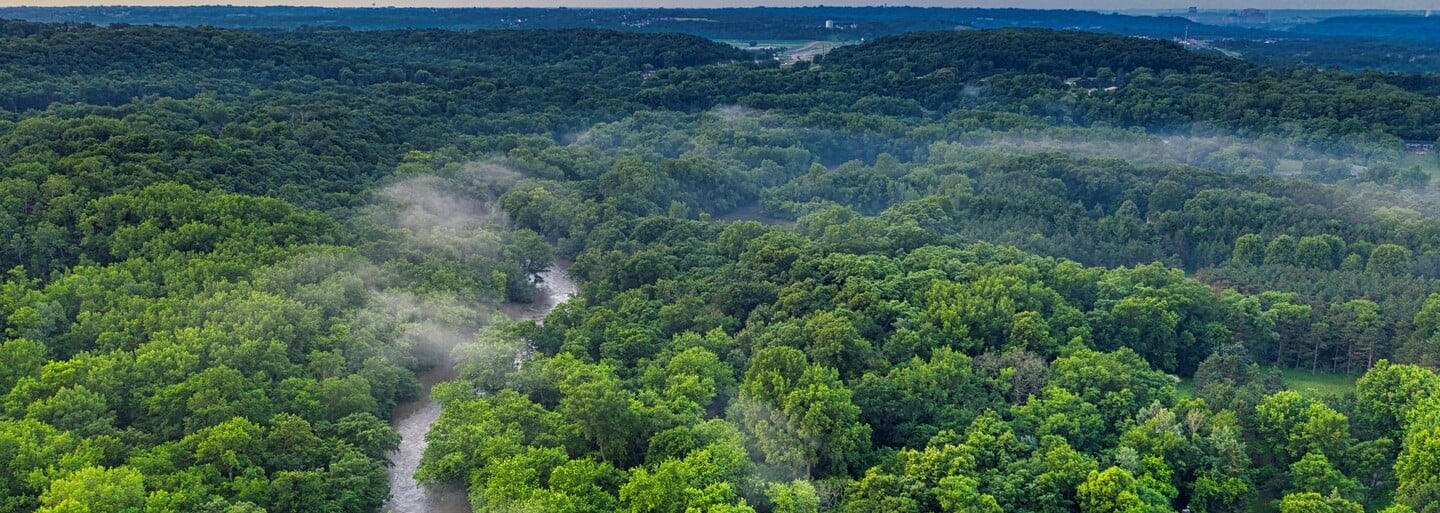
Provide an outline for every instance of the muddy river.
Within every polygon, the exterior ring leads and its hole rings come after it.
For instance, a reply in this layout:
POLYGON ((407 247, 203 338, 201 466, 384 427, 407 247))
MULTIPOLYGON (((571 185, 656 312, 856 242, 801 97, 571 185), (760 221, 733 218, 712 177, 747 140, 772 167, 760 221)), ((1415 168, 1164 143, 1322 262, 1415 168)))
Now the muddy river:
MULTIPOLYGON (((402 437, 399 449, 391 455, 392 465, 389 472, 391 498, 381 510, 396 513, 467 513, 471 511, 464 488, 458 483, 435 488, 425 488, 412 477, 418 468, 427 444, 425 436, 440 414, 440 406, 430 396, 431 386, 454 378, 453 362, 448 356, 441 364, 417 375, 422 387, 420 397, 396 406, 392 416, 392 424, 402 437)), ((515 320, 539 320, 576 293, 576 284, 567 276, 569 262, 558 262, 540 278, 537 301, 529 304, 507 304, 501 309, 515 320)))

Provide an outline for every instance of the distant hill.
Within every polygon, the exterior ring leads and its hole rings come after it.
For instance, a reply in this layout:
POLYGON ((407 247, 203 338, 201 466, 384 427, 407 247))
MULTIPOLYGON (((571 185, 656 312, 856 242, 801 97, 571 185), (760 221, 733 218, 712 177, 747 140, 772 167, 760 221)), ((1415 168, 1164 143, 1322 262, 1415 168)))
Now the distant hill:
POLYGON ((1205 25, 1177 17, 1124 15, 1075 10, 1051 10, 895 7, 845 7, 678 9, 394 8, 344 9, 311 7, 73 7, 51 8, 27 7, 0 8, 0 17, 36 21, 57 22, 204 25, 226 28, 346 27, 361 30, 438 28, 456 30, 499 29, 600 28, 640 32, 679 32, 715 39, 746 40, 860 40, 913 31, 947 30, 959 27, 990 28, 1015 27, 1069 29, 1169 38, 1188 34, 1204 37, 1249 38, 1267 37, 1268 32, 1237 27, 1205 25))
POLYGON ((259 32, 270 37, 295 43, 313 44, 329 48, 342 47, 363 56, 380 60, 401 60, 411 62, 458 61, 466 63, 499 63, 536 66, 567 62, 588 70, 636 71, 653 68, 692 66, 752 58, 752 53, 692 35, 675 33, 641 34, 605 29, 491 30, 461 32, 434 29, 373 32, 331 28, 312 28, 294 31, 270 30, 259 32))
POLYGON ((1167 12, 1121 14, 1079 10, 893 7, 769 7, 716 9, 566 8, 404 8, 244 7, 223 6, 167 7, 102 6, 98 7, 0 7, 0 18, 59 23, 202 26, 265 31, 300 29, 326 31, 442 30, 464 32, 483 30, 598 29, 637 33, 682 33, 740 46, 794 47, 810 41, 861 42, 911 32, 1020 28, 1083 31, 1170 40, 1190 37, 1198 48, 1220 49, 1261 65, 1420 73, 1440 72, 1440 60, 1432 59, 1437 31, 1435 21, 1374 11, 1272 11, 1274 23, 1247 25, 1219 23, 1220 17, 1190 18, 1167 12))
POLYGON ((1350 16, 1325 19, 1311 24, 1300 25, 1290 29, 1293 33, 1313 35, 1353 37, 1424 42, 1432 44, 1440 43, 1440 17, 1431 17, 1392 15, 1388 16, 1350 16))
POLYGON ((1098 68, 1108 67, 1114 72, 1127 72, 1141 67, 1159 71, 1190 71, 1203 66, 1212 71, 1227 71, 1247 66, 1244 62, 1218 55, 1191 51, 1178 44, 1165 41, 1119 37, 1075 31, 1058 31, 1005 29, 992 31, 918 32, 886 37, 865 45, 838 48, 825 58, 824 63, 857 67, 877 73, 905 70, 922 76, 947 67, 965 74, 981 76, 1010 72, 1047 74, 1062 77, 1089 76, 1098 68))

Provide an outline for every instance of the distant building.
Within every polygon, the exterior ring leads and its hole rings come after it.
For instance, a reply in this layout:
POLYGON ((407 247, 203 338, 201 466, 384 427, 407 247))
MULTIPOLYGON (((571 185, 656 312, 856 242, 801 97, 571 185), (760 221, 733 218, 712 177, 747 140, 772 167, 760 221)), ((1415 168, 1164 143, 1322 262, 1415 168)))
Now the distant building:
POLYGON ((1268 20, 1268 14, 1264 11, 1252 8, 1250 9, 1245 9, 1240 12, 1240 20, 1244 23, 1266 23, 1268 20))
POLYGON ((1426 155, 1434 153, 1436 148, 1436 144, 1434 141, 1414 140, 1406 140, 1404 143, 1404 149, 1407 153, 1419 155, 1426 155))
POLYGON ((824 24, 825 28, 828 29, 834 29, 835 25, 833 20, 826 20, 824 24))

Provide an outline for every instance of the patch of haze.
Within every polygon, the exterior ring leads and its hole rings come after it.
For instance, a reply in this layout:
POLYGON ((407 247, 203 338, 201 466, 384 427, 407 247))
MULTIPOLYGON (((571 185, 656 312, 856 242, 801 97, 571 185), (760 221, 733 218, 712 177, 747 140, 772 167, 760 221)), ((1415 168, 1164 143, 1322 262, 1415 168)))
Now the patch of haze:
POLYGON ((759 117, 763 112, 748 107, 733 105, 725 105, 712 108, 708 114, 722 121, 734 121, 759 117))
MULTIPOLYGON (((1052 151, 1101 158, 1115 158, 1138 164, 1153 165, 1179 164, 1230 173, 1304 178, 1322 184, 1331 183, 1343 192, 1334 198, 1344 202, 1334 206, 1361 216, 1369 216, 1404 225, 1440 218, 1440 192, 1434 184, 1418 189, 1404 189, 1361 181, 1359 177, 1371 166, 1383 164, 1399 166, 1392 161, 1400 158, 1399 150, 1371 146, 1351 155, 1329 153, 1276 140, 1258 140, 1226 135, 1189 135, 1185 134, 1116 136, 1087 138, 1081 130, 1060 133, 1074 137, 1045 134, 1029 136, 1002 132, 958 138, 957 143, 963 147, 992 149, 1019 154, 1033 154, 1052 151)), ((946 151, 942 142, 931 146, 931 151, 946 151)))
POLYGON ((573 146, 586 145, 590 143, 592 139, 592 135, 593 127, 582 130, 560 135, 556 137, 557 144, 564 146, 573 146))
POLYGON ((1406 189, 1398 190, 1372 183, 1359 183, 1350 187, 1351 194, 1347 198, 1346 206, 1375 216, 1379 218, 1402 223, 1418 222, 1425 218, 1440 218, 1440 194, 1435 185, 1428 186, 1421 190, 1406 189))
POLYGON ((737 407, 732 410, 732 422, 739 426, 763 445, 773 447, 780 446, 792 448, 792 451, 780 452, 774 455, 778 461, 771 461, 771 455, 761 454, 759 458, 752 456, 752 461, 763 477, 770 481, 785 482, 795 479, 809 479, 813 468, 819 463, 819 453, 828 449, 811 435, 800 431, 797 425, 779 406, 771 401, 742 395, 736 398, 737 407))
POLYGON ((565 138, 569 140, 569 146, 575 147, 582 146, 589 146, 601 150, 615 149, 625 146, 626 138, 633 135, 641 121, 633 117, 611 122, 604 122, 598 123, 565 138))
POLYGON ((486 190, 492 194, 507 190, 524 177, 521 173, 496 161, 489 161, 465 163, 455 179, 477 190, 486 190))
POLYGON ((493 215, 490 209, 480 202, 454 194, 441 178, 433 176, 422 176, 386 186, 381 192, 382 197, 394 204, 397 208, 395 224, 410 231, 413 236, 422 238, 436 231, 469 228, 482 224, 493 215))
POLYGON ((1064 152, 1082 156, 1116 158, 1142 164, 1175 163, 1233 173, 1290 175, 1298 174, 1303 162, 1316 160, 1339 161, 1352 166, 1362 166, 1370 162, 1370 158, 1333 155, 1276 140, 1249 139, 1231 135, 1192 135, 1180 133, 1161 135, 1134 134, 1117 131, 1096 134, 1093 129, 1062 129, 1052 133, 1031 134, 996 132, 959 136, 956 141, 968 146, 979 146, 1022 154, 1049 152, 1064 152))
POLYGON ((521 174, 497 162, 489 161, 450 166, 448 177, 430 175, 418 176, 385 186, 378 195, 380 202, 370 208, 370 217, 376 224, 393 226, 407 231, 406 243, 442 252, 462 260, 474 256, 497 257, 501 249, 500 228, 506 224, 506 217, 493 200, 522 178, 521 174))
MULTIPOLYGON (((371 288, 370 308, 395 323, 399 331, 399 341, 419 363, 420 396, 395 407, 390 423, 401 435, 401 448, 390 456, 392 466, 389 472, 391 496, 384 509, 398 513, 413 512, 457 513, 471 510, 464 488, 451 483, 424 485, 414 478, 426 456, 428 432, 444 412, 430 395, 433 385, 456 378, 456 349, 479 342, 476 335, 481 328, 503 319, 504 314, 494 305, 464 300, 452 294, 419 295, 398 289, 371 288)), ((493 200, 520 179, 520 174, 496 162, 478 162, 445 166, 444 176, 428 175, 415 176, 383 187, 368 212, 371 222, 400 229, 403 244, 464 263, 471 257, 494 258, 502 251, 501 229, 506 219, 493 200)))
POLYGON ((486 305, 470 304, 449 296, 421 296, 403 291, 388 289, 372 291, 370 304, 372 309, 393 320, 403 329, 402 339, 409 347, 441 354, 449 351, 456 345, 467 340, 477 328, 493 321, 496 310, 486 305))
MULTIPOLYGON (((497 257, 502 249, 500 230, 506 222, 504 214, 493 200, 524 177, 520 173, 494 160, 446 166, 446 176, 427 175, 416 176, 385 186, 378 196, 379 202, 370 209, 371 222, 390 225, 404 231, 403 244, 448 253, 453 257, 463 259, 473 256, 497 257)), ((504 313, 495 305, 462 300, 452 295, 422 297, 409 292, 388 289, 374 291, 373 307, 408 327, 404 339, 415 349, 436 354, 447 354, 463 342, 470 342, 478 328, 504 318, 504 313)))
POLYGON ((428 448, 427 433, 443 413, 439 403, 430 395, 435 384, 456 378, 452 351, 473 337, 450 323, 427 319, 406 325, 402 337, 413 355, 424 356, 434 362, 429 369, 416 374, 421 386, 420 395, 412 400, 398 404, 392 413, 391 424, 401 437, 400 446, 389 457, 391 465, 388 472, 391 495, 382 510, 397 513, 459 513, 471 511, 464 487, 456 483, 421 484, 415 477, 423 462, 428 448))

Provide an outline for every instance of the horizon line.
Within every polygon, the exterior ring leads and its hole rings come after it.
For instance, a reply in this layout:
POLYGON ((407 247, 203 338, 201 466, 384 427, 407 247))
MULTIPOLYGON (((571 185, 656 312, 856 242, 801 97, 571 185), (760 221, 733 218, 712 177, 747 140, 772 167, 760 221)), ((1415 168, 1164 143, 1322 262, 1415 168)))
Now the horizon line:
MULTIPOLYGON (((809 9, 820 8, 843 9, 883 9, 888 8, 1010 10, 1091 12, 1098 13, 1184 11, 1187 7, 1102 9, 1026 7, 947 6, 917 4, 829 5, 822 4, 804 5, 746 5, 724 6, 673 6, 613 5, 601 6, 579 5, 560 5, 544 7, 520 5, 506 6, 441 6, 357 5, 274 4, 256 5, 218 4, 186 4, 164 5, 118 3, 114 4, 97 3, 93 4, 51 5, 0 5, 0 9, 127 8, 146 8, 165 9, 188 8, 230 8, 245 9, 268 8, 309 8, 343 10, 380 9, 473 10, 514 9, 549 10, 577 9, 594 10, 716 10, 739 9, 809 9)), ((1301 12, 1346 11, 1425 12, 1431 10, 1424 8, 1348 7, 1314 8, 1254 8, 1265 11, 1297 11, 1301 12)), ((1216 11, 1231 11, 1242 8, 1200 8, 1199 12, 1216 11)))

